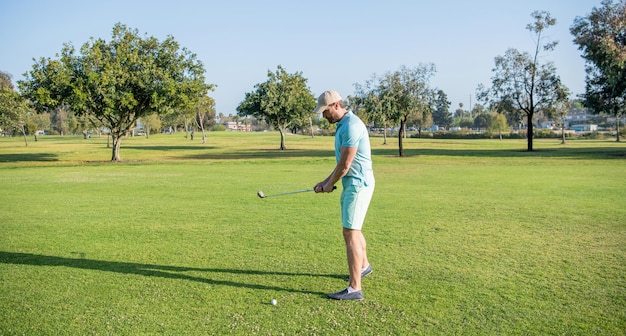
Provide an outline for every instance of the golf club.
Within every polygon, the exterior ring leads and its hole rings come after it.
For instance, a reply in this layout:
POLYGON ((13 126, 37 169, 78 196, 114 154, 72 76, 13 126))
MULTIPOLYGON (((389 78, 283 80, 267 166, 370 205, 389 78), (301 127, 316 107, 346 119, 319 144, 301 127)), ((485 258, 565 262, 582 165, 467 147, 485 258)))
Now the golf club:
MULTIPOLYGON (((266 198, 270 197, 281 196, 286 195, 299 193, 308 192, 314 191, 314 189, 304 189, 306 190, 301 190, 288 192, 278 193, 279 194, 265 195, 262 190, 261 192, 260 189, 257 193, 257 195, 261 198, 266 198)), ((336 185, 335 187, 334 185, 333 190, 337 189, 336 185)))

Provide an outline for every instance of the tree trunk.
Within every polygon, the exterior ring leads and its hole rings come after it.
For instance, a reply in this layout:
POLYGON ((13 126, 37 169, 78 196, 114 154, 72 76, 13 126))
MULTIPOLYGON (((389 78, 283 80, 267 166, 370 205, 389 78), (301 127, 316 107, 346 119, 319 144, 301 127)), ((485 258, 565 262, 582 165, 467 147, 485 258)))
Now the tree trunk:
POLYGON ((566 143, 565 136, 565 129, 564 125, 565 123, 563 120, 563 124, 561 128, 562 132, 562 140, 561 144, 565 144, 566 143))
POLYGON ((617 129, 616 138, 616 142, 620 142, 620 122, 621 114, 616 114, 616 123, 617 129))
POLYGON ((399 156, 402 157, 404 156, 403 151, 403 145, 404 127, 406 118, 402 117, 400 121, 401 122, 400 125, 398 136, 399 152, 399 156))
POLYGON ((533 122, 532 120, 533 116, 532 114, 528 114, 528 118, 527 133, 527 151, 533 151, 533 122))
POLYGON ((27 136, 26 135, 24 126, 20 126, 20 129, 23 135, 23 136, 25 143, 25 147, 29 147, 28 146, 27 136))
POLYGON ((284 129, 280 129, 281 140, 280 143, 280 150, 286 150, 285 143, 285 131, 284 129))
POLYGON ((204 126, 203 121, 204 114, 202 114, 202 115, 198 113, 196 117, 196 120, 199 127, 202 133, 202 144, 206 144, 206 135, 204 126))
POLYGON ((311 137, 314 138, 314 133, 312 119, 313 118, 309 117, 310 127, 310 129, 311 137))
POLYGON ((384 140, 383 145, 387 145, 387 123, 385 123, 387 122, 383 123, 384 129, 384 140))
POLYGON ((121 137, 122 136, 116 135, 112 135, 113 140, 112 157, 111 161, 117 162, 121 161, 120 153, 121 137))

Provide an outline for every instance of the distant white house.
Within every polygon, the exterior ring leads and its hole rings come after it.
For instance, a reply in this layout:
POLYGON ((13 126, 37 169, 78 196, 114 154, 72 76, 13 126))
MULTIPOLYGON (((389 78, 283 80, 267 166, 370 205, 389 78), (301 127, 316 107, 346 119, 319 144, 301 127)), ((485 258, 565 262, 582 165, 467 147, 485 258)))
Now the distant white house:
POLYGON ((227 129, 228 130, 235 131, 239 131, 250 132, 251 130, 251 125, 249 125, 239 122, 224 122, 223 124, 227 129))

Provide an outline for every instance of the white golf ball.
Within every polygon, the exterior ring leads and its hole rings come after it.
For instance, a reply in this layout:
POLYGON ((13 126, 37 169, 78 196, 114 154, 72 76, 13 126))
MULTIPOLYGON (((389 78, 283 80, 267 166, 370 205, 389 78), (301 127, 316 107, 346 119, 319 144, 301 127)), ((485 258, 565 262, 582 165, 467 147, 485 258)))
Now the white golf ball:
POLYGON ((272 305, 276 305, 277 304, 277 300, 276 299, 272 299, 271 302, 272 305))

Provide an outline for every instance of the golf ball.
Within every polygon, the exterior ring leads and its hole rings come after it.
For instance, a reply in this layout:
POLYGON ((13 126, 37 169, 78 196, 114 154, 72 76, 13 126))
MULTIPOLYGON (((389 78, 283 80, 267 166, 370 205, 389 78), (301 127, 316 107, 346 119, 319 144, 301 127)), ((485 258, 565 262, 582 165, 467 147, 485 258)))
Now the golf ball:
POLYGON ((277 300, 276 299, 272 299, 271 302, 272 305, 276 305, 277 304, 277 300))

